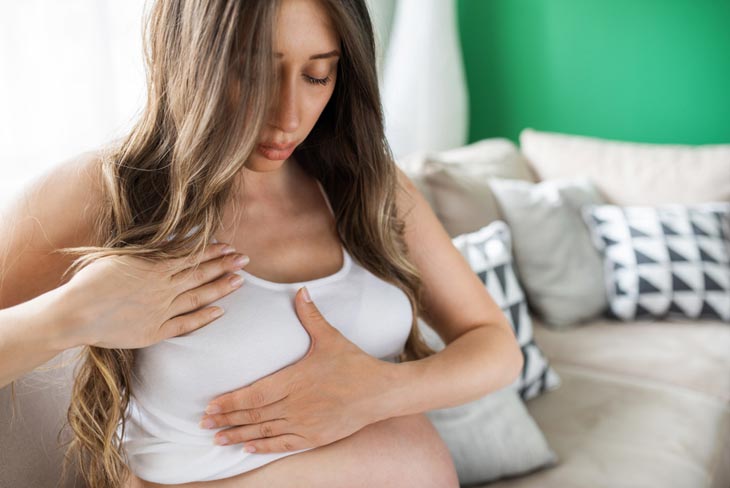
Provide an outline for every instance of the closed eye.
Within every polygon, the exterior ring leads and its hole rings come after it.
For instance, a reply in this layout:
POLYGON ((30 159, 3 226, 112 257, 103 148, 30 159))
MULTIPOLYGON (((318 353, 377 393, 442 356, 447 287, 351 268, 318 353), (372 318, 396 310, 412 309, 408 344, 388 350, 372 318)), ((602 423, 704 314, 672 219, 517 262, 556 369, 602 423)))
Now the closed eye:
POLYGON ((315 78, 305 75, 304 76, 305 78, 309 83, 314 84, 318 84, 323 86, 328 84, 330 82, 331 78, 328 76, 324 78, 320 79, 321 78, 315 78))

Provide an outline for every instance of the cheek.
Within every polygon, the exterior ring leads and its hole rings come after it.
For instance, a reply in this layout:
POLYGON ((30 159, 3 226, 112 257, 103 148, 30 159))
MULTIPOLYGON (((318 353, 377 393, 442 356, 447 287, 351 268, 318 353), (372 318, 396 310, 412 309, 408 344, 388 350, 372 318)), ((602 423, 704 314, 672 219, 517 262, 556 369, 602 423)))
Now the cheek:
POLYGON ((313 96, 307 100, 307 104, 306 109, 308 119, 311 119, 312 126, 314 124, 321 114, 332 96, 333 90, 326 91, 322 89, 323 93, 319 96, 313 96))

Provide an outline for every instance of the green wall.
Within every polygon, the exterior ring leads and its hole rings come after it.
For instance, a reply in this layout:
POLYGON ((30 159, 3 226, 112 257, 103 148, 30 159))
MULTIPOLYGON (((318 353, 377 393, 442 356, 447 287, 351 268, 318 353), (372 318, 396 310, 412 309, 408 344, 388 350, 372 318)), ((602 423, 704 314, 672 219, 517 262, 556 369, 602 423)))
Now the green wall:
POLYGON ((730 0, 458 0, 457 12, 470 98, 470 142, 488 137, 506 137, 516 142, 523 127, 637 142, 695 144, 730 143, 730 0))

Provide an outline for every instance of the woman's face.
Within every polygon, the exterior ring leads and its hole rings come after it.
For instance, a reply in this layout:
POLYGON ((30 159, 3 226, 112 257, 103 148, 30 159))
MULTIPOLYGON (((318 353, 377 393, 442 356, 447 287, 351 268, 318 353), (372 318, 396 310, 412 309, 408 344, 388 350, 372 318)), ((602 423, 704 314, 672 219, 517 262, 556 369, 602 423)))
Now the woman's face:
POLYGON ((333 93, 337 72, 337 65, 340 54, 340 41, 324 8, 315 0, 282 0, 277 19, 277 32, 274 44, 278 75, 280 79, 280 90, 276 95, 275 106, 258 140, 259 145, 245 164, 247 168, 257 171, 269 171, 278 169, 310 132, 333 93), (261 146, 287 146, 281 150, 261 146))

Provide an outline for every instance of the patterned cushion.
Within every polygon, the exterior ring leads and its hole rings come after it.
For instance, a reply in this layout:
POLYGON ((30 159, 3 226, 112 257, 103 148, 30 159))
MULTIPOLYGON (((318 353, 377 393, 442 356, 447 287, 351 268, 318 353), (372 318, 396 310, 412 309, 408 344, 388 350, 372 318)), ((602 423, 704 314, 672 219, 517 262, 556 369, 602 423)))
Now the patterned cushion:
POLYGON ((474 232, 457 236, 451 240, 484 284, 492 297, 508 318, 512 326, 524 357, 524 366, 521 374, 511 386, 517 390, 523 400, 531 399, 560 385, 560 379, 534 340, 532 322, 523 290, 514 271, 510 229, 504 221, 498 220, 474 232))
POLYGON ((582 215, 591 232, 594 245, 602 253, 609 306, 608 316, 622 320, 688 318, 730 321, 730 202, 710 202, 705 204, 644 206, 587 205, 582 207, 582 215))

